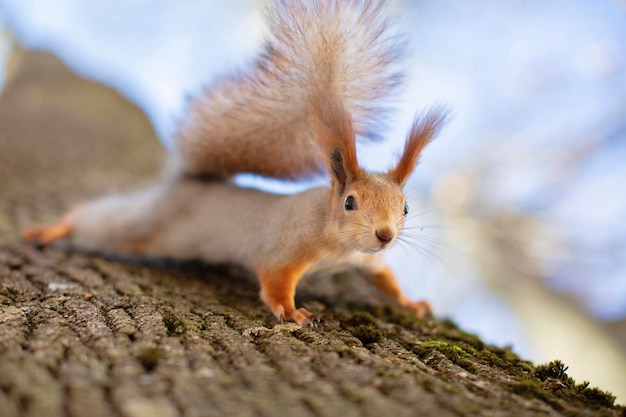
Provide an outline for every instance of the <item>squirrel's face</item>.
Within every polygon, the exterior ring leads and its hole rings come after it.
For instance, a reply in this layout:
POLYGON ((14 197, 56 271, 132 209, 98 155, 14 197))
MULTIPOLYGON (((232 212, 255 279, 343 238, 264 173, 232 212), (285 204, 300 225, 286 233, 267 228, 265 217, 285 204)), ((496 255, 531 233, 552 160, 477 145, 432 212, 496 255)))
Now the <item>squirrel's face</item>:
POLYGON ((337 222, 335 226, 335 235, 340 242, 357 250, 366 253, 375 253, 387 248, 393 244, 402 230, 405 217, 408 212, 408 206, 400 186, 384 174, 373 174, 362 171, 359 176, 345 186, 342 191, 333 202, 333 217, 337 222))
POLYGON ((331 95, 318 95, 312 102, 313 126, 325 157, 332 184, 331 216, 333 225, 332 232, 338 243, 367 253, 378 252, 390 246, 397 238, 403 227, 408 208, 402 189, 417 163, 422 150, 436 135, 445 120, 445 111, 436 108, 427 113, 424 117, 415 119, 411 128, 402 154, 395 167, 383 174, 370 173, 362 169, 358 164, 355 140, 355 132, 351 119, 342 102, 331 95))

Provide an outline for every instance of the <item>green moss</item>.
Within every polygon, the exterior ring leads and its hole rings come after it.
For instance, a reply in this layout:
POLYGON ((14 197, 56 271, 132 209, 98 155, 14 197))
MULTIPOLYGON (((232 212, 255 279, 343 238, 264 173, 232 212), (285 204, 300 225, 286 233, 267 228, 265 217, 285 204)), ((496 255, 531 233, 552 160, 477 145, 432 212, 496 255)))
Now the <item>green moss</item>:
POLYGON ((187 329, 187 325, 184 319, 177 316, 171 312, 166 312, 163 316, 163 322, 166 328, 169 335, 180 334, 184 333, 187 329))
POLYGON ((442 387, 443 391, 448 393, 449 394, 454 394, 456 395, 460 393, 461 392, 461 388, 454 384, 448 383, 446 383, 442 385, 442 387))
POLYGON ((413 346, 412 351, 422 360, 426 359, 434 351, 438 351, 451 361, 461 367, 471 372, 475 372, 475 367, 472 359, 472 353, 467 351, 460 345, 448 343, 444 341, 431 340, 429 341, 422 342, 413 346))
POLYGON ((572 385, 576 382, 572 378, 568 377, 566 373, 568 367, 563 364, 560 360, 556 360, 546 364, 537 366, 535 369, 535 376, 543 382, 544 382, 549 378, 560 380, 568 384, 568 385, 572 385))
POLYGON ((453 345, 461 349, 465 354, 473 356, 477 354, 478 352, 476 348, 470 344, 463 342, 456 342, 458 343, 453 343, 453 345))
POLYGON ((163 355, 161 351, 156 347, 151 347, 144 350, 136 356, 138 360, 146 371, 150 372, 155 369, 163 355))
POLYGON ((369 312, 363 311, 356 311, 347 321, 346 319, 346 324, 353 327, 361 325, 371 326, 375 326, 375 320, 373 316, 369 312))
POLYGON ((382 319, 390 323, 398 324, 402 327, 417 330, 428 323, 428 320, 416 317, 415 315, 408 312, 404 310, 397 309, 390 306, 386 306, 379 311, 375 314, 382 319))
MULTIPOLYGON (((604 407, 609 408, 613 407, 616 397, 612 393, 601 390, 595 387, 590 388, 586 387, 579 391, 581 395, 585 398, 585 404, 591 405, 595 407, 604 407)), ((588 385, 588 381, 586 384, 588 385)))
POLYGON ((423 342, 414 345, 411 350, 422 360, 426 359, 433 351, 438 351, 442 353, 448 347, 448 343, 441 341, 432 340, 423 342))
POLYGON ((441 350, 447 357, 457 363, 459 359, 465 358, 469 358, 473 356, 471 352, 466 350, 462 345, 457 344, 453 343, 449 343, 445 348, 441 350))
POLYGON ((509 384, 508 387, 511 391, 529 398, 538 398, 544 400, 559 398, 565 400, 570 403, 575 402, 594 409, 607 408, 614 408, 615 396, 610 393, 594 388, 589 388, 589 382, 584 382, 578 385, 572 377, 568 376, 566 372, 568 368, 560 360, 556 360, 549 363, 535 367, 533 372, 526 379, 522 379, 518 382, 509 384))
POLYGON ((506 386, 510 391, 529 399, 537 398, 545 401, 550 399, 552 396, 548 391, 544 390, 542 384, 535 380, 529 379, 514 383, 511 383, 506 386))
POLYGON ((459 328, 457 324, 450 318, 444 318, 441 322, 441 324, 449 328, 449 329, 458 330, 459 330, 459 328))
MULTIPOLYGON (((596 388, 590 388, 588 383, 577 384, 575 380, 567 375, 567 367, 559 360, 535 367, 531 362, 521 359, 508 347, 503 348, 487 345, 475 335, 461 331, 457 325, 449 319, 443 321, 419 319, 410 314, 392 307, 386 307, 377 311, 375 315, 380 319, 415 331, 417 342, 412 343, 403 338, 398 339, 405 348, 412 351, 422 360, 433 358, 432 353, 436 351, 440 353, 452 362, 470 372, 476 373, 479 366, 500 369, 515 380, 506 386, 510 391, 528 398, 536 398, 553 403, 558 399, 578 403, 595 409, 614 408, 615 395, 596 388)), ((363 311, 356 314, 345 323, 354 327, 350 330, 365 344, 373 343, 384 335, 390 337, 395 335, 392 330, 389 336, 375 328, 375 321, 371 314, 363 311), (382 335, 373 335, 373 331, 382 333, 382 335)), ((406 333, 398 331, 397 335, 401 336, 406 333)))
POLYGON ((341 322, 343 328, 349 331, 354 336, 360 340, 365 346, 382 341, 387 336, 384 332, 376 327, 376 320, 372 314, 363 310, 355 312, 348 318, 341 322))
POLYGON ((486 345, 475 336, 448 327, 448 334, 440 327, 430 333, 437 334, 438 340, 426 340, 407 347, 423 360, 431 355, 431 351, 435 350, 441 353, 454 363, 468 371, 474 373, 478 370, 476 364, 481 364, 491 368, 500 368, 508 374, 519 380, 526 380, 534 375, 534 367, 530 362, 522 360, 508 348, 500 348, 486 345))
POLYGON ((504 349, 491 346, 483 350, 476 352, 475 357, 477 361, 487 366, 500 368, 512 376, 520 380, 532 377, 534 373, 534 369, 531 363, 521 359, 509 349, 504 349))
POLYGON ((588 382, 577 384, 575 380, 566 373, 568 367, 559 360, 555 360, 547 364, 536 366, 534 374, 535 378, 543 382, 544 389, 565 400, 579 402, 591 408, 613 408, 616 397, 612 393, 604 391, 594 387, 590 388, 588 382))
POLYGON ((383 340, 385 336, 383 332, 375 327, 371 325, 360 324, 354 327, 350 330, 353 335, 357 338, 365 345, 369 345, 373 343, 377 343, 383 340))
POLYGON ((424 349, 428 349, 430 350, 434 349, 441 350, 446 349, 449 345, 447 342, 443 341, 433 340, 429 340, 416 345, 424 349))
POLYGON ((424 389, 429 392, 434 392, 435 388, 433 381, 429 379, 424 379, 421 384, 424 389))
POLYGON ((457 340, 467 345, 469 345, 476 351, 481 351, 487 347, 483 341, 476 335, 460 331, 457 332, 461 335, 455 340, 457 340))

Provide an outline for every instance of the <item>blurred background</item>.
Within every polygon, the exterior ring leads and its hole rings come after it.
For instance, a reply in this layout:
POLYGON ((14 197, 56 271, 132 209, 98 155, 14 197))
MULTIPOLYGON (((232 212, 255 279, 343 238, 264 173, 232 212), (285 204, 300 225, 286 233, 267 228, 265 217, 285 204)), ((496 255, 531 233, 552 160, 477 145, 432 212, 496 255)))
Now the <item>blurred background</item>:
MULTIPOLYGON (((415 112, 441 102, 453 109, 453 119, 439 139, 428 148, 407 187, 411 209, 407 233, 409 243, 399 245, 387 255, 405 290, 413 298, 431 300, 437 315, 450 317, 464 328, 499 346, 509 345, 521 356, 539 363, 559 358, 570 367, 568 374, 614 392, 622 404, 626 399, 626 150, 626 0, 483 0, 471 3, 458 0, 431 1, 391 1, 401 29, 409 35, 408 77, 384 142, 360 146, 359 157, 369 169, 385 169, 395 161, 415 112)), ((220 75, 244 67, 260 49, 265 31, 260 1, 138 0, 0 0, 0 86, 4 77, 5 65, 16 43, 25 48, 52 51, 79 75, 112 86, 146 112, 164 146, 169 147, 186 98, 220 75)), ((240 183, 286 192, 302 187, 242 176, 240 183)))

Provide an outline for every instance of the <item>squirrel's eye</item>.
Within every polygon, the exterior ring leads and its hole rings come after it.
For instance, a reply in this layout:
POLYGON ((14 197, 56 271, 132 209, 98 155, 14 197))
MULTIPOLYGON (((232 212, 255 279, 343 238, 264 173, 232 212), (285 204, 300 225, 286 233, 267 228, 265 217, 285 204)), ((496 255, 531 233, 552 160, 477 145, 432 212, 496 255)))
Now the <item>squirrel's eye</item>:
POLYGON ((405 203, 404 208, 404 213, 405 217, 407 215, 409 211, 409 207, 408 203, 405 203))
POLYGON ((358 209, 357 208, 357 204, 356 199, 352 196, 351 195, 347 197, 344 205, 345 209, 349 211, 358 209))

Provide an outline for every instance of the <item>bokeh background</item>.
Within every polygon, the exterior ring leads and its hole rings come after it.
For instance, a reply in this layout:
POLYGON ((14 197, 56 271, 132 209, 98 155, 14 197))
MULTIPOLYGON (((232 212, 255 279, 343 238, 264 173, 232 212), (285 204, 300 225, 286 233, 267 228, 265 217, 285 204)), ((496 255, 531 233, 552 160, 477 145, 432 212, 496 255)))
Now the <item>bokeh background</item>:
MULTIPOLYGON (((453 119, 440 138, 427 149, 407 188, 412 211, 407 232, 411 243, 400 245, 387 255, 410 297, 430 299, 439 316, 447 316, 491 343, 510 346, 523 357, 541 363, 558 357, 568 364, 571 376, 613 391, 622 404, 626 399, 626 111, 626 0, 484 0, 472 2, 453 0, 437 1, 391 1, 400 29, 408 34, 407 83, 400 96, 384 141, 359 147, 359 155, 366 168, 388 168, 399 153, 413 114, 439 102, 453 108, 453 119)), ((114 87, 146 112, 165 147, 169 147, 186 99, 219 75, 244 67, 259 50, 265 31, 260 1, 138 0, 0 0, 0 84, 4 76, 5 63, 15 45, 54 52, 76 73, 114 87)), ((242 176, 240 183, 285 192, 307 187, 242 176)))

